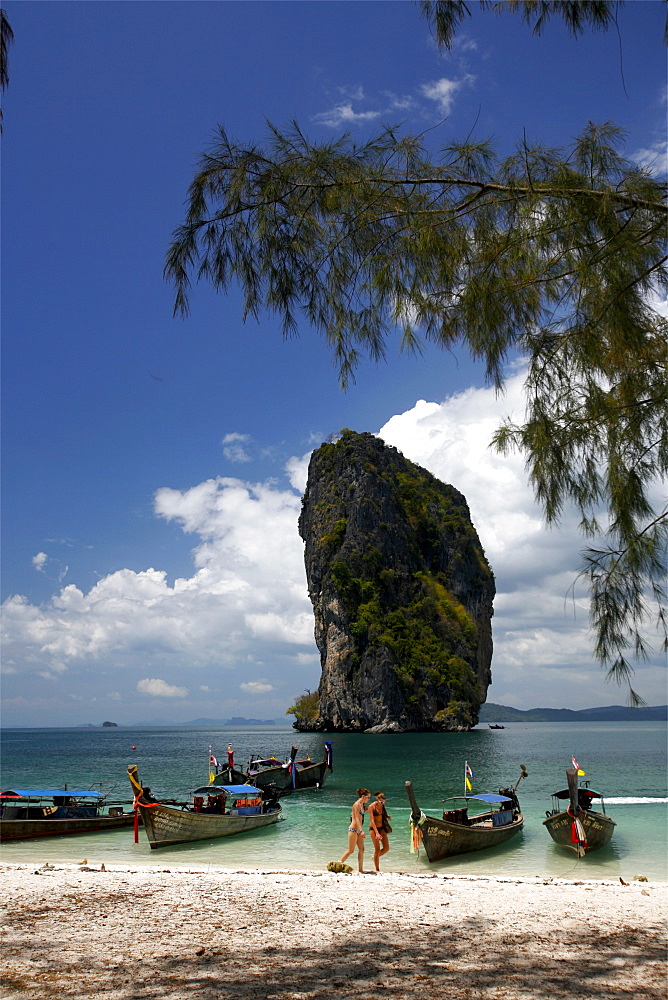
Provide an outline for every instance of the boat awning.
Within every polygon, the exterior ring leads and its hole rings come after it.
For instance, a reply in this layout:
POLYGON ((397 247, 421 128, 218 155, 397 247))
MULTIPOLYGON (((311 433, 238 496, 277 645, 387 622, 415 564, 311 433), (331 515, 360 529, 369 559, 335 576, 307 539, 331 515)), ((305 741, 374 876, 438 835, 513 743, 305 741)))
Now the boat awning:
POLYGON ((254 799, 262 795, 261 790, 254 786, 243 784, 218 784, 216 785, 208 785, 195 789, 193 794, 201 795, 206 794, 216 795, 224 791, 233 796, 253 797, 254 799))
MULTIPOLYGON (((600 792, 590 788, 583 787, 579 787, 578 791, 580 794, 584 794, 592 798, 603 798, 603 794, 600 792)), ((561 800, 570 799, 570 793, 569 789, 563 789, 552 793, 553 797, 561 800)))
POLYGON ((44 790, 17 789, 13 790, 8 790, 0 793, 0 799, 11 798, 9 799, 24 798, 38 798, 69 797, 80 798, 85 797, 100 798, 104 797, 102 793, 91 790, 60 790, 48 789, 44 790))
POLYGON ((508 802, 513 801, 506 796, 495 794, 479 794, 466 797, 469 799, 479 800, 489 804, 495 803, 508 802))

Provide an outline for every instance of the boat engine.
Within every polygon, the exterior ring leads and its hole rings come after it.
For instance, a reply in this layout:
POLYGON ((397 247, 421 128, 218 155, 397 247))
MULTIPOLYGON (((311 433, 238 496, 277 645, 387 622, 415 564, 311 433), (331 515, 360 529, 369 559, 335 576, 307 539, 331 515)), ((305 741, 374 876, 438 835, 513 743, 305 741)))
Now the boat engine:
POLYGON ((498 794, 506 797, 511 800, 511 807, 514 812, 520 812, 520 805, 514 789, 510 788, 500 788, 498 794))
POLYGON ((262 803, 263 811, 279 808, 279 792, 274 783, 265 786, 262 790, 262 803))

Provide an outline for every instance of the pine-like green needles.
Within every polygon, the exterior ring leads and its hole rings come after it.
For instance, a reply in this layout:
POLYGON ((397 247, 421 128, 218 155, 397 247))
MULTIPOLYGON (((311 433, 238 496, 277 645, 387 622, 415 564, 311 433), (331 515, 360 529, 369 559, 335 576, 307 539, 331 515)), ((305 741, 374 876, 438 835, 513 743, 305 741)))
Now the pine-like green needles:
POLYGON ((264 145, 237 145, 220 127, 191 185, 185 223, 175 231, 165 271, 176 290, 175 312, 187 313, 191 281, 205 279, 222 292, 235 282, 243 289, 246 315, 258 316, 263 309, 280 315, 285 335, 295 333, 304 320, 323 334, 331 345, 343 385, 352 378, 361 354, 382 359, 388 339, 399 327, 404 349, 418 351, 424 339, 446 348, 463 343, 475 359, 483 359, 490 382, 501 388, 507 359, 521 354, 527 363, 525 423, 500 427, 494 442, 501 451, 519 447, 526 455, 529 476, 549 523, 555 523, 567 502, 579 508, 583 533, 604 542, 585 552, 583 572, 589 583, 596 655, 616 679, 629 679, 629 655, 645 657, 648 646, 642 630, 653 623, 665 632, 664 616, 667 514, 650 501, 658 479, 667 473, 668 449, 666 324, 649 303, 667 287, 666 186, 621 156, 622 134, 614 123, 589 124, 569 149, 548 149, 523 141, 512 156, 500 160, 491 141, 452 144, 432 156, 420 136, 403 136, 390 127, 360 145, 346 135, 331 143, 312 143, 295 124, 283 131, 269 124, 264 145))

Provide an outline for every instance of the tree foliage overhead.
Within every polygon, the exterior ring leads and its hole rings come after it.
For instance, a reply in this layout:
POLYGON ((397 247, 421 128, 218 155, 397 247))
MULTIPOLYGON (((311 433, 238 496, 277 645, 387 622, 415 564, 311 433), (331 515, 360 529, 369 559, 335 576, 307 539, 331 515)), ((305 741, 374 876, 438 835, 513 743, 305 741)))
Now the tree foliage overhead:
MULTIPOLYGON (((13 31, 7 17, 4 9, 0 9, 0 91, 4 91, 7 87, 9 83, 8 58, 8 50, 13 41, 14 37, 13 31)), ((2 125, 3 115, 2 110, 0 107, 0 132, 2 132, 2 125)))
MULTIPOLYGON (((622 5, 623 0, 614 3, 609 0, 477 0, 477 7, 483 10, 490 9, 498 14, 508 12, 520 12, 524 21, 532 26, 533 34, 541 34, 546 23, 554 15, 561 18, 572 35, 576 37, 590 27, 594 29, 606 29, 615 23, 615 9, 622 5)), ((458 26, 472 14, 473 3, 462 0, 420 0, 421 13, 432 26, 439 46, 448 49, 452 46, 458 26)))
MULTIPOLYGON (((398 328, 403 348, 417 351, 425 339, 448 349, 461 344, 484 363, 489 381, 502 388, 506 361, 520 354, 526 361, 526 414, 522 425, 506 424, 496 433, 496 447, 523 449, 530 478, 549 523, 556 523, 566 504, 576 504, 585 536, 604 538, 600 547, 585 550, 583 572, 589 583, 597 656, 616 679, 629 679, 630 657, 647 655, 643 629, 654 620, 666 631, 663 614, 668 514, 651 503, 656 481, 668 471, 667 325, 649 303, 667 287, 666 186, 622 156, 623 133, 610 122, 587 125, 570 148, 547 148, 522 140, 511 156, 501 158, 490 140, 452 143, 432 155, 422 136, 401 135, 391 127, 358 145, 347 134, 333 142, 312 143, 295 124, 283 131, 269 124, 264 144, 238 144, 219 128, 191 184, 185 222, 175 231, 165 270, 176 289, 175 312, 186 313, 191 282, 202 279, 222 291, 237 282, 244 292, 246 314, 257 318, 263 309, 280 315, 285 334, 294 333, 304 320, 323 334, 333 350, 343 384, 351 379, 362 354, 381 359, 398 328)), ((549 11, 582 11, 590 24, 610 3, 533 3, 506 4, 543 19, 549 11)), ((466 4, 436 3, 424 7, 453 9, 463 17, 466 4)))

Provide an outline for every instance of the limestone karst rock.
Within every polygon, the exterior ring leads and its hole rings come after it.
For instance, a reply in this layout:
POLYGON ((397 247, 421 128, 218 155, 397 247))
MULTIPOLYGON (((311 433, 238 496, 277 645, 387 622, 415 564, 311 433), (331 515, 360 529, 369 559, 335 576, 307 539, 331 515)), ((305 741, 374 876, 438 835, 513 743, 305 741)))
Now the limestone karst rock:
POLYGON ((321 656, 322 673, 318 692, 299 698, 292 710, 296 717, 295 728, 302 730, 376 732, 465 730, 475 725, 491 679, 494 578, 471 520, 464 496, 372 435, 343 431, 337 442, 323 444, 311 457, 299 529, 304 542, 307 579, 315 616, 315 637, 321 656))

